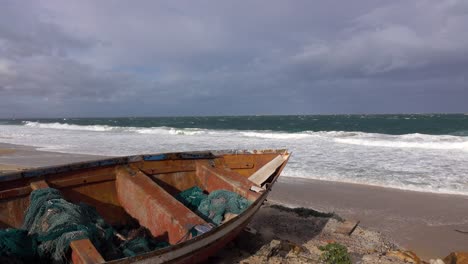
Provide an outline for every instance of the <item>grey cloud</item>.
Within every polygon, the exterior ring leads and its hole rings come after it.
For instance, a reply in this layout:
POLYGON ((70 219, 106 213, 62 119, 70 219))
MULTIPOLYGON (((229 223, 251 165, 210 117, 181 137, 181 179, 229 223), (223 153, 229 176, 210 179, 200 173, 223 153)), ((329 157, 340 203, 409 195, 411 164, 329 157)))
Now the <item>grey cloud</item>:
POLYGON ((49 56, 65 56, 68 50, 79 49, 83 49, 91 46, 90 40, 74 38, 72 34, 64 32, 58 25, 48 22, 46 16, 40 12, 40 7, 34 2, 2 1, 2 6, 0 20, 0 52, 1 56, 13 59, 40 55, 49 56))
MULTIPOLYGON (((35 112, 21 107, 27 102, 37 103, 43 115, 87 115, 224 114, 378 112, 468 111, 467 106, 460 98, 468 98, 467 74, 468 70, 468 37, 464 33, 468 20, 467 1, 438 1, 432 0, 400 1, 361 1, 351 3, 340 1, 255 1, 251 2, 187 1, 141 1, 137 4, 124 1, 35 1, 28 2, 6 1, 0 12, 0 97, 8 101, 9 109, 15 109, 27 116, 35 112)), ((0 116, 10 116, 12 111, 0 110, 0 116)))
POLYGON ((421 74, 425 73, 429 76, 433 76, 434 71, 440 71, 445 76, 466 73, 468 66, 468 57, 463 55, 468 54, 468 38, 460 33, 462 28, 468 23, 468 15, 463 12, 459 12, 457 6, 463 1, 413 1, 406 3, 394 3, 390 6, 377 8, 355 19, 353 23, 339 32, 339 38, 331 40, 317 40, 303 47, 302 51, 290 57, 292 63, 305 65, 325 76, 338 74, 365 77, 379 76, 403 71, 411 74, 416 78, 421 78, 421 74), (452 65, 459 70, 445 70, 452 65))

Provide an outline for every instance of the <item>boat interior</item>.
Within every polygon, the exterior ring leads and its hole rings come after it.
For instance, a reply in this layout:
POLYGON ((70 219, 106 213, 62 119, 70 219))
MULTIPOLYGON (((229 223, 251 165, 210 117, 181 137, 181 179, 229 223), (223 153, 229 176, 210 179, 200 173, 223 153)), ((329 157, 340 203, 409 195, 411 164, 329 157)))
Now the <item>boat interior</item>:
MULTIPOLYGON (((67 170, 59 169, 52 173, 21 174, 21 178, 0 182, 0 228, 18 228, 22 226, 26 211, 29 205, 29 195, 33 190, 50 187, 59 189, 67 201, 74 203, 82 202, 94 207, 106 222, 113 226, 123 226, 137 223, 148 230, 154 237, 174 245, 192 238, 187 235, 188 227, 207 224, 207 221, 175 198, 180 192, 197 186, 207 194, 217 190, 227 190, 238 194, 252 202, 256 201, 269 187, 286 164, 289 154, 286 150, 214 154, 189 154, 182 157, 180 153, 173 154, 136 156, 124 162, 101 162, 96 166, 67 170)), ((89 240, 72 241, 72 259, 74 263, 99 262, 105 261, 89 240)))

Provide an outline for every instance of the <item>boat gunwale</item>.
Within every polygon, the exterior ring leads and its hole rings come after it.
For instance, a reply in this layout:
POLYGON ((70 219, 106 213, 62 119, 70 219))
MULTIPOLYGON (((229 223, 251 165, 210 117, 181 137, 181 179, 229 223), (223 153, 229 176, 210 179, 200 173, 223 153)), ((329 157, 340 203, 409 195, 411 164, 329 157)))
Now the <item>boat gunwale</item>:
POLYGON ((78 162, 52 166, 46 166, 21 170, 23 171, 5 173, 0 175, 0 183, 5 182, 22 179, 38 177, 87 169, 126 164, 141 161, 183 160, 208 159, 216 158, 223 155, 262 154, 287 154, 287 149, 243 150, 229 149, 227 150, 194 151, 146 154, 123 156, 78 162))

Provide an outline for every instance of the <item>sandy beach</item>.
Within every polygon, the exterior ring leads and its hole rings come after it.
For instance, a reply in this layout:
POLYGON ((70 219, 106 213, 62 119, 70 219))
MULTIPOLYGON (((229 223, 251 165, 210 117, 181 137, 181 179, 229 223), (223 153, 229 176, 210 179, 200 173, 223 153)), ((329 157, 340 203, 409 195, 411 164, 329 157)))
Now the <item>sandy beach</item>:
POLYGON ((20 169, 36 167, 57 165, 96 159, 102 157, 100 156, 73 154, 43 151, 37 151, 34 147, 28 146, 16 145, 4 143, 0 143, 0 171, 16 170, 20 169))
POLYGON ((468 235, 457 231, 468 231, 468 196, 439 194, 418 192, 355 184, 289 178, 283 177, 275 187, 269 199, 273 201, 294 206, 301 206, 327 212, 334 212, 345 218, 359 220, 362 226, 382 233, 399 245, 418 254, 425 259, 444 257, 453 251, 466 251, 468 247, 468 235))
MULTIPOLYGON (((374 232, 382 233, 389 242, 413 251, 419 256, 425 259, 436 258, 442 258, 454 251, 466 250, 468 243, 468 235, 457 231, 468 231, 468 196, 451 195, 417 192, 355 184, 331 182, 296 178, 282 177, 275 186, 269 198, 270 202, 296 207, 304 207, 323 212, 333 212, 344 218, 360 221, 360 228, 364 228, 374 232)), ((100 156, 67 154, 61 153, 38 151, 31 147, 5 144, 0 143, 0 171, 12 171, 30 167, 46 166, 95 159, 100 156)), ((278 212, 270 208, 263 208, 254 221, 254 225, 261 229, 261 222, 278 212)), ((295 230, 300 230, 309 226, 295 223, 290 226, 295 230)), ((270 232, 274 233, 277 226, 270 224, 270 232)), ((282 215, 291 215, 283 212, 282 215)))

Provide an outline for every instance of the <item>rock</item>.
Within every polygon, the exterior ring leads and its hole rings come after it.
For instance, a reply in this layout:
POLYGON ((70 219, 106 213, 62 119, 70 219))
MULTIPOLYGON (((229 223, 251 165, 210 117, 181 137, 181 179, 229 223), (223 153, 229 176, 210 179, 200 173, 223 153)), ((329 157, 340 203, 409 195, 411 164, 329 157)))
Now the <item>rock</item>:
POLYGON ((385 254, 388 256, 390 256, 398 258, 406 262, 420 264, 418 263, 422 263, 421 260, 414 252, 410 251, 390 251, 385 254))
POLYGON ((267 255, 266 254, 267 258, 269 258, 273 256, 275 256, 279 254, 281 249, 281 241, 277 240, 272 240, 269 245, 269 251, 267 255))
POLYGON ((375 263, 384 264, 389 264, 402 263, 406 263, 408 262, 404 262, 394 257, 388 256, 384 256, 376 254, 371 254, 373 255, 364 255, 361 260, 362 261, 356 261, 356 263, 367 264, 377 264, 375 263))
POLYGON ((445 264, 463 264, 468 263, 468 252, 452 252, 451 254, 444 258, 444 260, 445 264))
POLYGON ((272 240, 269 244, 262 247, 259 251, 258 255, 263 256, 267 258, 269 262, 273 262, 279 259, 289 259, 287 260, 294 263, 299 262, 306 262, 310 261, 312 257, 310 253, 306 248, 302 246, 286 240, 272 240))
POLYGON ((429 262, 431 264, 445 264, 443 260, 439 259, 430 259, 429 262))
POLYGON ((251 227, 246 227, 245 229, 244 227, 244 231, 249 233, 253 235, 255 235, 259 232, 257 230, 251 227))

